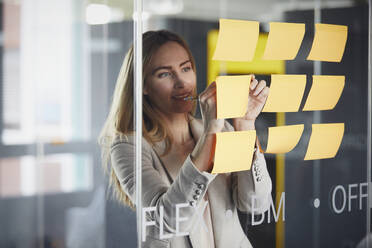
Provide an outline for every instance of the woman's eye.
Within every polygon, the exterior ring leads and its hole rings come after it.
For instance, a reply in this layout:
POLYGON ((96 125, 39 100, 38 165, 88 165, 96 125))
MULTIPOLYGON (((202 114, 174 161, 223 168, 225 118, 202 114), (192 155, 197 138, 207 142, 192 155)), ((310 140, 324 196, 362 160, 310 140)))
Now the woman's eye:
POLYGON ((159 76, 157 77, 161 78, 169 76, 171 74, 168 72, 164 72, 157 75, 159 76))
POLYGON ((191 67, 184 67, 182 70, 185 72, 187 72, 191 70, 191 67))

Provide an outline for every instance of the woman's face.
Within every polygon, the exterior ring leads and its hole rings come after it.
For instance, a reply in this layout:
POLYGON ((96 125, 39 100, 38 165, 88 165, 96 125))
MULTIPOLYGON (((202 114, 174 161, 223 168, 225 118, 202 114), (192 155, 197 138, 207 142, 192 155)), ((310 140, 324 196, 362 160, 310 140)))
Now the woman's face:
POLYGON ((146 79, 144 87, 144 94, 148 96, 152 105, 166 114, 191 112, 193 105, 193 101, 184 101, 184 97, 193 96, 196 85, 196 75, 192 68, 192 63, 186 50, 176 42, 167 42, 158 49, 153 56, 150 66, 150 72, 146 79))

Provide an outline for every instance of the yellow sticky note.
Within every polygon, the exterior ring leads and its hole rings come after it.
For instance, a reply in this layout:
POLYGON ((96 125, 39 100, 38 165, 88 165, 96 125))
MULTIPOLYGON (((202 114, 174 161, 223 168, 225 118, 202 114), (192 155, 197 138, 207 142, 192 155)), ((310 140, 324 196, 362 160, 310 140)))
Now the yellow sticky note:
POLYGON ((242 131, 228 132, 216 133, 216 144, 214 160, 214 164, 213 168, 212 173, 224 173, 240 171, 246 170, 250 170, 252 162, 253 155, 256 138, 256 130, 250 130, 248 131, 242 131))
POLYGON ((333 62, 340 62, 342 58, 345 48, 347 37, 348 27, 343 25, 322 24, 318 23, 319 24, 315 24, 315 34, 311 50, 308 56, 307 60, 315 60, 333 62))
POLYGON ((329 123, 325 124, 312 124, 312 134, 311 134, 306 154, 304 160, 310 160, 331 158, 335 157, 342 141, 344 133, 344 123, 329 123))
POLYGON ((313 75, 313 81, 312 86, 305 104, 303 111, 325 110, 329 110, 334 108, 338 102, 344 88, 345 82, 345 76, 335 76, 317 75, 313 75))
POLYGON ((244 116, 247 110, 248 101, 249 95, 249 87, 251 80, 251 75, 245 75, 243 76, 221 76, 217 77, 216 81, 217 109, 217 119, 230 118, 235 118, 244 116))
POLYGON ((236 20, 226 19, 220 19, 220 23, 218 39, 216 47, 213 58, 213 60, 232 61, 250 61, 253 59, 259 35, 259 22, 255 21, 236 20))
POLYGON ((306 84, 306 75, 271 75, 271 81, 269 95, 266 102, 262 112, 297 112, 299 109, 305 88, 306 84))
POLYGON ((270 30, 267 41, 265 51, 263 57, 264 60, 293 60, 296 56, 301 45, 305 32, 305 24, 301 23, 288 23, 270 22, 270 30))
POLYGON ((304 127, 303 123, 298 125, 291 125, 274 127, 270 127, 268 133, 268 143, 266 151, 266 153, 286 153, 291 151, 298 143, 300 139, 303 132, 304 127))

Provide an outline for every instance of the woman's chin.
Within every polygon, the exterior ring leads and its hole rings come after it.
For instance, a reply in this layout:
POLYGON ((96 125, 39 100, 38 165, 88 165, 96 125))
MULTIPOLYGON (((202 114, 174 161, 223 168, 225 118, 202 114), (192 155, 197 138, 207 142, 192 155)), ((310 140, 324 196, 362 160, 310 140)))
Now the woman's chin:
POLYGON ((174 106, 173 111, 171 112, 180 113, 186 113, 191 112, 193 108, 192 104, 186 104, 188 105, 178 106, 174 106))

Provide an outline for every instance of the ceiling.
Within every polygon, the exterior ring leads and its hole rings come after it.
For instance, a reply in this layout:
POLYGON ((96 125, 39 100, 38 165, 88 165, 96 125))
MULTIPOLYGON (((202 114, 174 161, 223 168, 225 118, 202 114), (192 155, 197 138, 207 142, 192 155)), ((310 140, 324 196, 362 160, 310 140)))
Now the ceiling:
MULTIPOLYGON (((310 0, 143 0, 143 5, 146 15, 161 17, 162 16, 171 16, 181 18, 200 20, 217 20, 220 18, 243 19, 248 19, 260 21, 280 21, 282 18, 282 12, 290 10, 309 9, 313 9, 318 2, 322 8, 345 7, 352 6, 361 2, 367 2, 367 0, 320 0, 316 1, 310 0)), ((105 4, 113 8, 119 9, 124 13, 125 19, 131 19, 133 14, 133 0, 88 0, 87 3, 94 3, 105 4)))

